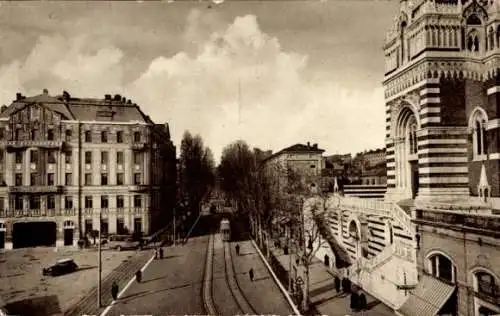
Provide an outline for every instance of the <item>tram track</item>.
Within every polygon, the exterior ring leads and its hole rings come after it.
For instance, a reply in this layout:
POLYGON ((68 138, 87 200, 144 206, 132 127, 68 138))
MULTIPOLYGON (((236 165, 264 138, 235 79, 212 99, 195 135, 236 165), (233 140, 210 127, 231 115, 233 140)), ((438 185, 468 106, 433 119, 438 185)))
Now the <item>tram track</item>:
POLYGON ((240 310, 242 315, 257 315, 257 313, 244 294, 239 284, 235 274, 234 263, 228 241, 226 242, 224 244, 225 277, 227 283, 232 295, 240 310))
POLYGON ((224 241, 222 250, 219 255, 223 261, 214 260, 216 255, 214 248, 216 236, 215 234, 211 234, 208 241, 202 292, 202 298, 205 312, 210 315, 220 315, 225 316, 231 310, 238 310, 238 315, 256 315, 258 314, 245 295, 240 286, 236 277, 234 263, 232 256, 229 242, 224 241), (216 292, 214 279, 223 277, 226 285, 228 290, 224 293, 216 292), (221 275, 214 277, 214 269, 220 270, 221 275), (221 266, 215 267, 218 261, 221 266), (227 295, 231 297, 228 301, 227 295))

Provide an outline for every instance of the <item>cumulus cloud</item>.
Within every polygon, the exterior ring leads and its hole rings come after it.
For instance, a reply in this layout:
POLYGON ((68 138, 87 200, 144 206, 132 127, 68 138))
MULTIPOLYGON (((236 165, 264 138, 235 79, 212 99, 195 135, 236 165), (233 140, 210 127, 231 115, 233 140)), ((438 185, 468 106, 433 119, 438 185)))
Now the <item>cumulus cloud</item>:
POLYGON ((330 151, 342 151, 360 150, 383 144, 384 127, 383 95, 381 89, 373 91, 348 91, 338 83, 325 81, 317 82, 305 80, 303 73, 308 66, 308 57, 283 50, 278 39, 264 33, 260 28, 256 17, 251 15, 238 17, 228 25, 223 25, 216 15, 208 15, 194 9, 187 17, 184 38, 186 49, 171 56, 160 56, 151 61, 145 70, 137 79, 124 78, 123 68, 127 61, 126 53, 110 44, 88 45, 93 42, 86 37, 65 38, 61 36, 41 37, 26 60, 13 62, 0 67, 0 102, 9 103, 16 91, 32 94, 39 93, 43 87, 54 93, 64 89, 75 95, 100 97, 106 93, 121 93, 133 99, 158 123, 169 122, 175 142, 179 143, 184 130, 200 133, 218 157, 224 145, 238 139, 245 139, 250 145, 277 150, 297 142, 315 142, 330 151))

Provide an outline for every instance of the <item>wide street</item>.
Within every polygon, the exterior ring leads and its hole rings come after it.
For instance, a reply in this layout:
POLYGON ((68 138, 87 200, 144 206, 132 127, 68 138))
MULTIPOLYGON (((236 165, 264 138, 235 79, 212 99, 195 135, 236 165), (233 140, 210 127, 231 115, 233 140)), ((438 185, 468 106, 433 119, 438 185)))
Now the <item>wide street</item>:
MULTIPOLYGON (((199 232, 185 244, 171 247, 165 247, 164 258, 153 260, 143 272, 143 278, 141 283, 134 282, 125 290, 114 304, 104 312, 103 316, 138 315, 195 314, 206 314, 202 293, 207 251, 210 239, 207 231, 214 231, 220 218, 219 216, 204 216, 200 223, 200 229, 206 232, 199 232)), ((242 256, 236 256, 234 249, 235 243, 230 243, 233 269, 228 270, 228 266, 224 264, 224 252, 221 247, 223 242, 218 234, 219 246, 215 245, 213 272, 212 297, 219 315, 233 315, 239 310, 235 297, 246 300, 258 314, 276 313, 289 315, 293 313, 291 308, 269 273, 261 259, 257 256, 249 241, 240 241, 242 248, 242 256), (251 282, 246 274, 249 267, 254 267, 256 275, 256 282, 251 282), (235 275, 237 284, 230 289, 229 280, 235 275)))
POLYGON ((165 248, 164 258, 152 261, 143 274, 143 279, 141 284, 134 282, 112 307, 107 315, 156 315, 179 314, 204 314, 202 298, 200 294, 203 280, 203 273, 208 236, 194 237, 184 246, 165 248))

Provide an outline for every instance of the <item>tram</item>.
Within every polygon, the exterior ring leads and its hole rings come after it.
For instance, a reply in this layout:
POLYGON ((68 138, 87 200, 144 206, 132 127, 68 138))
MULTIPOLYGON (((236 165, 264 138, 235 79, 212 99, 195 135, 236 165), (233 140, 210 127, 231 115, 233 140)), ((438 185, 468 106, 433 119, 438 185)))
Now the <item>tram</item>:
POLYGON ((223 242, 224 241, 230 241, 231 237, 230 221, 227 219, 223 219, 220 223, 220 232, 222 235, 223 242))

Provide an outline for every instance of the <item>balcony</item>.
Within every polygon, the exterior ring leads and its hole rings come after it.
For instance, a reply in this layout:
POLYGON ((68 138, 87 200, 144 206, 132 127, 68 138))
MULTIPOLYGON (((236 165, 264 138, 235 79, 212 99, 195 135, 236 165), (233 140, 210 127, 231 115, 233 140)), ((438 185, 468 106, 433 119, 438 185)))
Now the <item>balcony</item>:
POLYGON ((146 211, 144 208, 140 207, 133 207, 132 210, 133 213, 136 214, 141 214, 146 211))
POLYGON ((8 218, 31 217, 44 217, 67 216, 72 216, 76 215, 76 209, 66 209, 62 210, 50 209, 29 209, 7 210, 3 209, 5 210, 0 210, 0 218, 8 218))
POLYGON ((147 185, 132 185, 130 188, 130 192, 144 193, 145 192, 149 191, 152 187, 153 186, 147 185))
POLYGON ((0 148, 5 148, 9 151, 13 151, 23 149, 30 147, 48 148, 57 149, 62 149, 64 145, 64 141, 48 140, 34 140, 36 141, 28 140, 13 140, 9 141, 0 141, 0 148))
POLYGON ((63 186, 59 185, 50 185, 52 186, 44 185, 38 185, 36 186, 9 186, 9 193, 16 194, 23 194, 21 193, 28 194, 36 193, 39 194, 46 193, 59 194, 63 193, 63 186))
POLYGON ((146 143, 142 142, 133 142, 131 146, 132 150, 138 151, 142 151, 147 149, 147 147, 146 143))

